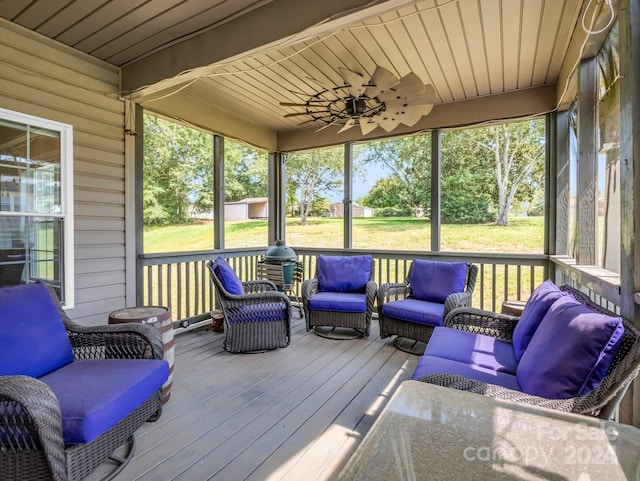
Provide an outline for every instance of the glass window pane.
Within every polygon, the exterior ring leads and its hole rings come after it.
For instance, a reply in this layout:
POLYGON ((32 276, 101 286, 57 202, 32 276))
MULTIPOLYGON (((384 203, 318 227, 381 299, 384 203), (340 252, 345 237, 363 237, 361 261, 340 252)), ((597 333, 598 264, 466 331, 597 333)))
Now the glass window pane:
POLYGON ((382 141, 372 142, 358 145, 354 153, 353 194, 354 202, 352 206, 353 226, 353 247, 388 250, 427 251, 431 249, 430 205, 431 197, 431 136, 427 134, 382 141))
POLYGON ((0 121, 0 211, 13 212, 46 213, 61 213, 60 150, 60 136, 59 132, 6 121, 0 121))
POLYGON ((268 242, 268 154, 225 139, 225 205, 224 209, 225 227, 225 248, 256 247, 266 246, 268 242))
POLYGON ((620 157, 620 117, 618 35, 618 25, 616 22, 598 55, 599 69, 598 137, 598 222, 597 243, 598 265, 614 272, 619 272, 620 268, 620 157))
POLYGON ((542 253, 544 245, 544 182, 545 128, 544 119, 447 132, 442 135, 441 251, 529 253, 542 253))
POLYGON ((289 154, 286 159, 286 203, 287 207, 286 234, 287 245, 306 247, 343 248, 344 244, 344 219, 343 212, 344 187, 344 147, 337 147, 289 154))

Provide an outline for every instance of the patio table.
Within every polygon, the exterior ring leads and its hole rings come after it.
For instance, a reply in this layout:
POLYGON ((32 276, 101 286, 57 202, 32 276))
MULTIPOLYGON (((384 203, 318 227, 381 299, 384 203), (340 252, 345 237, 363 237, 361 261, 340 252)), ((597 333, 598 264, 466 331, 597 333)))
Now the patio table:
POLYGON ((471 479, 476 480, 539 480, 546 479, 591 481, 600 480, 640 480, 640 430, 635 427, 588 417, 500 400, 416 381, 406 381, 401 385, 337 478, 342 481, 471 479))

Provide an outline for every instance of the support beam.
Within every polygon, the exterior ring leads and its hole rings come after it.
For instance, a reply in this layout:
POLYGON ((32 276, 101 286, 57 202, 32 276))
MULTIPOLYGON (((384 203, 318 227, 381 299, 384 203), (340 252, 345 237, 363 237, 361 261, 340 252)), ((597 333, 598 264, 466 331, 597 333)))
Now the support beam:
MULTIPOLYGON (((546 138, 545 151, 545 205, 544 242, 543 253, 550 255, 556 255, 556 230, 557 190, 556 182, 552 181, 557 170, 557 132, 556 128, 557 122, 557 112, 547 114, 545 121, 546 138)), ((549 274, 553 277, 553 272, 549 274)))
POLYGON ((442 162, 441 147, 441 134, 440 130, 436 130, 431 133, 431 196, 430 203, 431 245, 431 251, 436 252, 440 250, 441 240, 441 201, 442 171, 441 166, 442 162))
MULTIPOLYGON (((570 130, 571 126, 569 121, 570 115, 570 111, 563 111, 555 114, 552 118, 553 119, 551 127, 555 133, 555 146, 554 150, 556 159, 555 166, 555 179, 555 250, 549 254, 564 255, 568 255, 569 251, 569 241, 570 191, 570 130)), ((550 213, 554 210, 551 206, 549 208, 550 213)), ((552 225, 549 219, 549 224, 552 225)))
POLYGON ((143 207, 144 145, 144 115, 142 107, 135 103, 134 123, 135 127, 135 143, 134 147, 135 165, 134 169, 135 177, 135 233, 136 285, 136 305, 142 305, 144 296, 144 276, 142 263, 139 258, 144 251, 143 207))
POLYGON ((214 189, 213 195, 214 207, 214 219, 213 223, 214 249, 224 249, 224 205, 225 201, 224 186, 224 137, 213 135, 213 153, 214 189))
POLYGON ((285 181, 285 167, 284 156, 279 152, 270 152, 268 155, 268 178, 268 202, 269 206, 268 237, 268 241, 269 245, 274 245, 276 240, 280 239, 285 240, 285 228, 286 204, 284 183, 285 181))
POLYGON ((344 248, 349 250, 352 246, 353 235, 352 226, 353 212, 352 214, 353 196, 353 144, 349 142, 344 144, 344 198, 343 202, 344 240, 344 248))
POLYGON ((577 217, 577 235, 578 243, 576 257, 578 264, 587 265, 596 265, 597 233, 597 122, 596 118, 598 95, 598 66, 596 57, 582 61, 580 65, 578 119, 579 142, 578 157, 577 217))

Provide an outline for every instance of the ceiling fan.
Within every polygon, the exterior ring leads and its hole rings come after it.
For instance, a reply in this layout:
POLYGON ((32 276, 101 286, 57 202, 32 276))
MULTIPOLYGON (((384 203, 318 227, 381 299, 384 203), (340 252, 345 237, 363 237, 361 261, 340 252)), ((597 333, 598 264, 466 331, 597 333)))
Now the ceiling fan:
POLYGON ((368 82, 362 74, 343 68, 338 69, 344 82, 342 86, 328 87, 312 96, 304 103, 280 102, 280 106, 295 107, 302 107, 305 111, 287 114, 283 117, 308 116, 312 117, 299 125, 315 121, 320 121, 326 124, 318 130, 334 125, 342 125, 339 134, 359 124, 363 135, 366 135, 379 126, 389 133, 401 124, 412 126, 432 110, 436 95, 434 88, 430 85, 424 85, 416 74, 410 73, 399 79, 390 71, 378 65, 368 82))

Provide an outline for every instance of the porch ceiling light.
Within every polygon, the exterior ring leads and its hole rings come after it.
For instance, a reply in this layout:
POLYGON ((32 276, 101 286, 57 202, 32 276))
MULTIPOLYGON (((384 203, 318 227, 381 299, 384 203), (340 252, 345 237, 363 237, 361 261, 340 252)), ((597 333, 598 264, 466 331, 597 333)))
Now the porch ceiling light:
POLYGON ((389 133, 401 124, 412 126, 432 110, 436 95, 434 88, 430 85, 424 85, 416 74, 410 73, 399 79, 385 68, 378 66, 369 80, 365 82, 365 76, 344 68, 338 69, 345 85, 326 88, 313 95, 305 103, 281 102, 280 106, 304 108, 304 111, 287 114, 283 117, 307 116, 312 117, 298 125, 319 121, 325 124, 318 131, 333 125, 342 125, 339 134, 356 125, 360 126, 363 135, 366 135, 379 126, 389 133))

